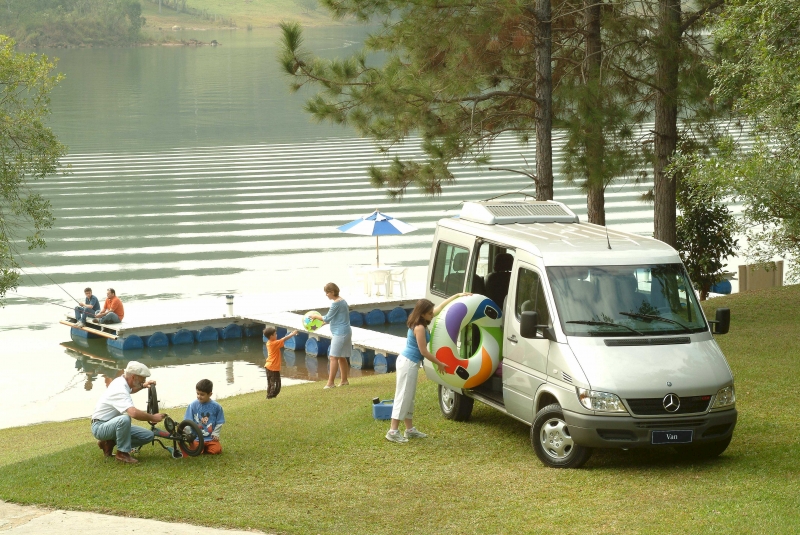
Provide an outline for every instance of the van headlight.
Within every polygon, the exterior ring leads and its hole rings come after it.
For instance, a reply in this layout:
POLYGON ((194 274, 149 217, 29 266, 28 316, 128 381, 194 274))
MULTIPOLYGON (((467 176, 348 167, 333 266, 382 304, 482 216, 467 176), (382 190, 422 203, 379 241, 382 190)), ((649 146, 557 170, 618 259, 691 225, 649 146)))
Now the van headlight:
POLYGON ((714 403, 711 409, 726 407, 735 404, 735 391, 733 385, 730 385, 719 390, 716 394, 714 403))
POLYGON ((587 409, 597 411, 610 412, 627 413, 627 410, 618 396, 614 394, 610 393, 577 388, 578 397, 582 405, 587 409))

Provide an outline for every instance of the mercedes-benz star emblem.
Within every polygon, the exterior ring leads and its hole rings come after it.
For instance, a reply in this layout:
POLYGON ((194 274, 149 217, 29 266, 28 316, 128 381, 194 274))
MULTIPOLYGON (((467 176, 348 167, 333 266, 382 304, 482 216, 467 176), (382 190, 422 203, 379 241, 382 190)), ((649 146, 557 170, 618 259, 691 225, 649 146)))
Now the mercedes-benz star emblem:
POLYGON ((680 398, 675 394, 671 393, 666 395, 663 399, 663 404, 664 408, 667 412, 674 413, 679 409, 680 405, 680 398))

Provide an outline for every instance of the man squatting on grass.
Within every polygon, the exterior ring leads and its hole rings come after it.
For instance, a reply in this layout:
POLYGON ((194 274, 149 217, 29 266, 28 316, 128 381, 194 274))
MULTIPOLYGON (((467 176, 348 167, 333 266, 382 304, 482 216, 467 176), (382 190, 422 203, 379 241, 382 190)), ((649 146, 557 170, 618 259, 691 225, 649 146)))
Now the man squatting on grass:
POLYGON ((153 432, 143 427, 132 426, 131 419, 154 423, 161 422, 165 416, 163 413, 151 414, 135 408, 131 395, 156 383, 144 380, 152 374, 146 366, 136 361, 130 361, 125 369, 123 375, 113 380, 98 401, 92 417, 91 428, 93 436, 98 440, 98 445, 107 457, 111 456, 115 445, 117 446, 116 460, 133 465, 139 461, 130 455, 131 448, 153 442, 153 432))

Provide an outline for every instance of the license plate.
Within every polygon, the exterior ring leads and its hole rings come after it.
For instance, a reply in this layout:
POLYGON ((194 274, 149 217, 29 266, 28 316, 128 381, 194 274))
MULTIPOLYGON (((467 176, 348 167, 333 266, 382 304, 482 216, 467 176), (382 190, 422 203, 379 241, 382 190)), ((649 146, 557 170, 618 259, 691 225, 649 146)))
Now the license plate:
POLYGON ((651 440, 651 444, 680 444, 691 443, 693 438, 693 430, 676 430, 674 431, 652 431, 651 440))

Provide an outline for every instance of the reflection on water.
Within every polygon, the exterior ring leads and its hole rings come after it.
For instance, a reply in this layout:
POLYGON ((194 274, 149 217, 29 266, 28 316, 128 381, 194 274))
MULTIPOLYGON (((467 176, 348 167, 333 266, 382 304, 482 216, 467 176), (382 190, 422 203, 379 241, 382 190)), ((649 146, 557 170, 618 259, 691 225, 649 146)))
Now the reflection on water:
MULTIPOLYGON (((66 355, 75 360, 75 369, 87 375, 84 390, 91 390, 94 382, 101 377, 106 383, 121 374, 128 362, 134 360, 141 362, 155 371, 159 368, 198 364, 224 363, 226 385, 235 385, 234 363, 239 362, 262 368, 266 358, 266 347, 260 340, 251 338, 202 342, 164 347, 129 350, 122 350, 108 346, 104 339, 87 339, 74 336, 72 341, 62 343, 66 355)), ((304 352, 287 349, 282 349, 282 363, 281 374, 282 378, 315 381, 327 378, 328 366, 328 358, 308 355, 304 352)), ((353 370, 353 377, 372 374, 371 370, 353 370)), ((259 370, 260 375, 266 376, 264 372, 259 370)))

